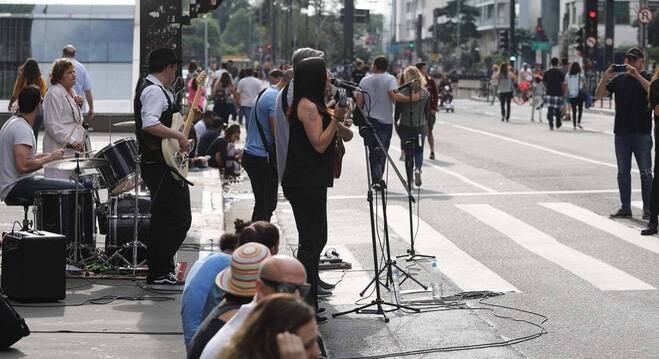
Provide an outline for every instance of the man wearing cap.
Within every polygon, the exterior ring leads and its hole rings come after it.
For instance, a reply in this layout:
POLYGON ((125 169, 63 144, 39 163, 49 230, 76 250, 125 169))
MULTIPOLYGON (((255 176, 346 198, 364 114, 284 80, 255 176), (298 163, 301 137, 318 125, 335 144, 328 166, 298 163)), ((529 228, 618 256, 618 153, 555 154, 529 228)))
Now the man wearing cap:
POLYGON ((200 358, 203 359, 213 359, 218 357, 235 332, 240 328, 245 320, 260 300, 270 295, 277 293, 287 293, 294 294, 301 298, 305 296, 309 291, 310 287, 306 282, 306 277, 304 266, 295 258, 283 255, 275 255, 265 260, 261 265, 258 276, 258 280, 255 281, 255 291, 254 300, 248 304, 242 305, 239 310, 217 333, 207 344, 200 358))
POLYGON ((650 199, 653 180, 651 162, 651 151, 653 143, 651 135, 652 126, 651 111, 648 105, 648 97, 651 75, 644 71, 645 63, 643 52, 637 48, 630 48, 625 55, 624 65, 611 65, 604 73, 596 89, 595 97, 598 99, 615 93, 615 118, 614 122, 615 148, 618 171, 617 178, 621 203, 621 207, 609 217, 618 218, 632 217, 631 204, 631 161, 633 153, 639 167, 643 205, 643 219, 650 219, 650 199))
POLYGON ((160 142, 164 138, 171 138, 177 140, 182 151, 189 152, 191 147, 186 137, 180 132, 170 128, 176 104, 173 93, 167 89, 172 85, 176 77, 177 66, 180 62, 172 49, 161 48, 151 52, 148 59, 149 73, 136 92, 134 103, 134 110, 136 126, 136 136, 138 140, 141 163, 142 178, 150 191, 151 203, 150 235, 147 252, 147 261, 149 268, 147 285, 174 285, 179 284, 175 278, 173 258, 184 239, 191 224, 191 213, 189 189, 185 181, 172 173, 165 163, 160 142))
POLYGON ((199 358, 210 339, 236 314, 243 304, 248 304, 252 301, 257 291, 257 281, 259 277, 259 271, 262 265, 270 256, 270 249, 261 243, 250 242, 237 248, 232 255, 230 266, 221 271, 215 278, 215 283, 224 293, 224 299, 209 314, 203 321, 194 335, 188 349, 188 359, 194 359, 199 358))
POLYGON ((87 102, 84 102, 82 107, 87 109, 87 119, 90 120, 94 117, 94 107, 92 91, 92 82, 86 67, 75 58, 76 52, 76 48, 72 45, 66 45, 62 51, 62 57, 69 59, 73 64, 75 68, 76 79, 74 87, 75 93, 79 96, 83 95, 87 102))

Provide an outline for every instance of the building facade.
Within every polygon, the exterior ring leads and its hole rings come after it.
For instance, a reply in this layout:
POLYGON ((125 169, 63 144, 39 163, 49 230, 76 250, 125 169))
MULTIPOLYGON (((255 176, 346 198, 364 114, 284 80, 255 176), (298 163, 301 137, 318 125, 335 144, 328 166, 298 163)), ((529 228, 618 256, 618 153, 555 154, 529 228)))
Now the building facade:
POLYGON ((54 0, 25 0, 23 1, 0 1, 0 105, 6 108, 5 104, 11 95, 18 68, 27 58, 34 58, 39 63, 43 78, 49 83, 48 78, 52 62, 61 56, 62 48, 69 43, 77 48, 76 59, 85 65, 92 79, 93 91, 96 112, 123 113, 132 113, 132 98, 135 74, 135 36, 138 25, 135 21, 135 0, 92 0, 88 1, 54 0))

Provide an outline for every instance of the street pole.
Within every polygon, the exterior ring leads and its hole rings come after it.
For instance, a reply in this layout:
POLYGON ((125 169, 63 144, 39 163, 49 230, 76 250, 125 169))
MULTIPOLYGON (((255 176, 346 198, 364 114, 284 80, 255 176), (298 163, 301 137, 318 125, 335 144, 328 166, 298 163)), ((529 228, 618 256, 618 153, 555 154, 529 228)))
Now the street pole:
MULTIPOLYGON (((515 0, 510 0, 510 26, 509 47, 509 52, 511 57, 514 56, 516 57, 516 52, 515 29, 515 0)), ((512 65, 516 65, 519 61, 517 61, 512 65)))
POLYGON ((354 17, 354 0, 344 0, 344 44, 343 48, 344 70, 347 79, 351 72, 351 67, 353 63, 353 45, 354 17))
POLYGON ((275 0, 270 0, 271 8, 270 15, 271 13, 271 60, 275 65, 277 58, 277 52, 278 48, 277 43, 277 26, 276 21, 277 15, 275 3, 275 0))
POLYGON ((456 38, 457 42, 456 43, 458 51, 458 56, 460 56, 461 52, 461 38, 460 40, 461 35, 460 26, 461 28, 460 13, 460 4, 461 0, 456 0, 456 9, 457 27, 456 38))
MULTIPOLYGON (((647 59, 647 24, 644 23, 640 21, 638 21, 639 25, 639 31, 640 47, 643 52, 646 59, 647 59)), ((639 4, 641 9, 647 9, 648 7, 648 1, 646 0, 640 0, 639 4)), ((646 66, 648 63, 648 61, 646 61, 646 66)))
POLYGON ((204 68, 208 68, 208 51, 209 47, 208 38, 208 22, 207 15, 205 15, 204 18, 204 68))
MULTIPOLYGON (((604 53, 604 64, 603 69, 607 69, 609 65, 613 63, 614 51, 614 31, 615 27, 614 20, 614 0, 606 0, 605 21, 605 30, 604 53)), ((594 48, 592 53, 597 53, 594 48)))

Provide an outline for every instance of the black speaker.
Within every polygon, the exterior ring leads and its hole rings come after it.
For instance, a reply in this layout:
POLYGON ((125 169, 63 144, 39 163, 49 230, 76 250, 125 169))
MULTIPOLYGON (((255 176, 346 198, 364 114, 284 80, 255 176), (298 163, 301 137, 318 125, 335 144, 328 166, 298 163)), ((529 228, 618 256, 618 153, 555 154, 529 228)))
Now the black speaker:
POLYGON ((61 300, 65 298, 66 284, 66 258, 65 239, 63 235, 42 231, 17 231, 4 234, 2 244, 2 264, 1 283, 4 293, 11 299, 26 302, 44 302, 61 300))
POLYGON ((8 301, 0 294, 0 351, 10 347, 19 340, 24 337, 29 335, 30 333, 29 329, 24 320, 14 309, 8 301))

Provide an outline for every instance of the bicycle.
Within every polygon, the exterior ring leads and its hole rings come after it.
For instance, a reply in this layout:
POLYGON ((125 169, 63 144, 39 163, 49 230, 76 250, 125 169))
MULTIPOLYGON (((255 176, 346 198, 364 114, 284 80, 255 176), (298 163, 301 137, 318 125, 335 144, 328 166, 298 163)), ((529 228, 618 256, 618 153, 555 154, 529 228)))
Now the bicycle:
POLYGON ((516 104, 520 105, 524 104, 530 100, 532 95, 532 85, 528 82, 522 82, 514 86, 513 100, 516 104))

